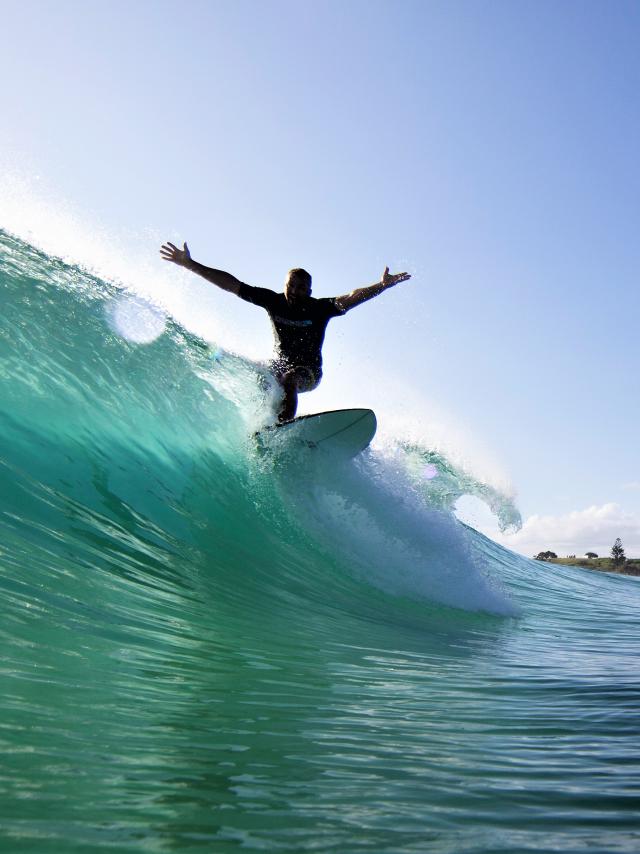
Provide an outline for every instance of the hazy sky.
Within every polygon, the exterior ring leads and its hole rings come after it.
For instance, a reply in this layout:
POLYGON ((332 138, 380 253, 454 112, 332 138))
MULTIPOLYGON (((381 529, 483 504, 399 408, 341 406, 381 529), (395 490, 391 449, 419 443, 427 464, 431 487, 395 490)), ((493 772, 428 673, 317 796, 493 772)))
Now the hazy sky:
POLYGON ((376 281, 385 265, 412 271, 413 279, 330 324, 325 347, 325 379, 318 393, 302 398, 304 412, 335 405, 375 405, 382 428, 397 414, 476 466, 511 478, 527 525, 510 545, 527 553, 538 546, 570 553, 602 548, 621 535, 630 552, 640 553, 639 353, 640 185, 640 3, 512 0, 249 2, 0 1, 2 27, 0 121, 4 198, 0 194, 0 226, 28 236, 69 257, 110 256, 121 277, 173 300, 174 311, 203 334, 258 357, 269 353, 270 329, 264 313, 161 263, 158 241, 187 239, 196 260, 226 269, 249 283, 279 288, 289 267, 304 266, 313 273, 315 296, 335 295, 376 281))

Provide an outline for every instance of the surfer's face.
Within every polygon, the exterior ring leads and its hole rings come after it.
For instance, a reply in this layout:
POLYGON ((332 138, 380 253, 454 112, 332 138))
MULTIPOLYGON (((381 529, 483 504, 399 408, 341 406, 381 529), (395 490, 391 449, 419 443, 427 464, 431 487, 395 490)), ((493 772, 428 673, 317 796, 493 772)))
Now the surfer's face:
POLYGON ((293 274, 290 274, 285 283, 284 293, 288 302, 293 303, 299 302, 311 295, 311 288, 306 280, 293 274))

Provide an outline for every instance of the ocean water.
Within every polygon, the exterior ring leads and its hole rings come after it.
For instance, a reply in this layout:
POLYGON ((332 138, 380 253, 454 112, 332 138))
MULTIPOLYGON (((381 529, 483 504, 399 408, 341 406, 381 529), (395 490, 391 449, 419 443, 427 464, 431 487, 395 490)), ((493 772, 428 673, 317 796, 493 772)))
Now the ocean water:
POLYGON ((0 231, 0 564, 2 671, 0 682, 0 850, 43 852, 131 851, 420 852, 637 852, 640 848, 640 696, 638 658, 640 587, 636 579, 541 564, 511 553, 457 520, 451 508, 462 493, 484 499, 504 526, 518 524, 518 512, 509 499, 428 448, 397 439, 348 462, 312 454, 259 455, 251 437, 274 406, 251 361, 206 344, 106 283, 0 231), (138 342, 164 333, 144 345, 122 337, 132 313, 138 342))

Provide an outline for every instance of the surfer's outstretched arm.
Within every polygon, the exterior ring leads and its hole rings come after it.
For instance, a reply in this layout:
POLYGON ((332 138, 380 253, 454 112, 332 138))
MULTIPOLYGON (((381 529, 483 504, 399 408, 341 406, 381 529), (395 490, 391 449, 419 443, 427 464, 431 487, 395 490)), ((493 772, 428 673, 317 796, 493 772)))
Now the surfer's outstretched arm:
POLYGON ((195 273, 224 290, 232 293, 238 296, 241 283, 237 278, 226 272, 205 266, 192 259, 186 241, 183 245, 182 251, 172 243, 168 242, 161 247, 160 254, 164 260, 170 261, 195 273))
POLYGON ((411 278, 410 274, 406 272, 390 274, 387 266, 381 277, 380 281, 370 286, 354 290, 348 294, 335 298, 335 302, 338 307, 346 311, 380 294, 385 290, 411 278))

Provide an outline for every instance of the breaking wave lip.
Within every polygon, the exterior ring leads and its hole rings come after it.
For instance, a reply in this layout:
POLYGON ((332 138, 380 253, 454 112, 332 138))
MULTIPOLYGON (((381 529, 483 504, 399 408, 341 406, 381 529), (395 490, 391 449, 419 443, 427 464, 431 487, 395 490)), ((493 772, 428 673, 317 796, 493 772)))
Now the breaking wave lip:
POLYGON ((512 497, 496 487, 481 480, 461 466, 454 463, 443 453, 436 449, 430 449, 414 440, 410 441, 400 438, 394 444, 397 453, 404 458, 403 462, 413 481, 426 496, 431 507, 452 511, 457 501, 464 496, 476 497, 487 506, 496 518, 500 531, 518 531, 522 526, 521 515, 512 497))
MULTIPOLYGON (((273 566, 307 565, 313 555, 313 572, 322 580, 326 564, 399 600, 437 603, 455 608, 514 617, 521 612, 473 542, 474 533, 453 518, 452 507, 462 493, 483 497, 505 525, 517 523, 517 511, 504 496, 452 465, 443 454, 398 441, 395 448, 373 448, 350 463, 319 455, 293 459, 276 469, 258 458, 249 438, 256 424, 272 416, 272 402, 256 380, 263 368, 240 356, 205 344, 171 320, 163 336, 142 347, 115 332, 108 320, 119 290, 82 271, 51 258, 16 239, 1 235, 3 285, 7 306, 3 320, 6 351, 4 433, 16 442, 14 457, 24 461, 19 451, 31 435, 29 474, 44 490, 55 490, 87 515, 105 514, 105 494, 136 517, 143 539, 186 552, 198 526, 206 526, 210 540, 224 540, 224 529, 235 516, 246 519, 269 539, 273 566), (422 476, 425 466, 436 466, 439 477, 426 479, 422 476), (38 447, 47 452, 38 460, 38 447)), ((218 557, 230 565, 261 560, 260 553, 246 554, 243 543, 228 543, 218 557)))

